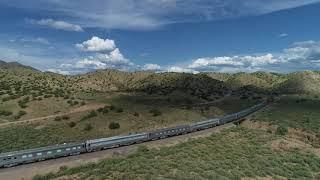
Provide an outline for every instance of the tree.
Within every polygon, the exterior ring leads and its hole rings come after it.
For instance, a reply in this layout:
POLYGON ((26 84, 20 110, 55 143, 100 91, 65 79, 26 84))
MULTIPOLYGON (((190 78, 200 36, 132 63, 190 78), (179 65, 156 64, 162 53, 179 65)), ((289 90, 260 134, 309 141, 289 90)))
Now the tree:
POLYGON ((120 124, 116 122, 111 122, 109 125, 109 129, 119 129, 120 128, 120 124))

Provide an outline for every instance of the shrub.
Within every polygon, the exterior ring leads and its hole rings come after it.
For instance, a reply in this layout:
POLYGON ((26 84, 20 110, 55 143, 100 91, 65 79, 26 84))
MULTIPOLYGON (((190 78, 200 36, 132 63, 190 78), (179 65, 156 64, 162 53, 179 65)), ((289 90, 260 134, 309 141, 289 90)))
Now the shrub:
POLYGON ((97 116, 98 114, 97 115, 96 111, 92 110, 94 111, 92 111, 81 119, 81 121, 84 120, 92 118, 97 116))
POLYGON ((104 108, 102 112, 104 114, 106 114, 110 111, 106 108, 104 108))
POLYGON ((61 119, 65 120, 69 120, 71 118, 69 116, 65 115, 61 117, 63 118, 61 119))
POLYGON ((24 115, 28 113, 25 111, 19 111, 18 114, 13 118, 18 119, 19 119, 24 115))
POLYGON ((123 109, 121 108, 117 108, 116 112, 121 113, 123 112, 123 109))
POLYGON ((103 113, 104 108, 98 108, 97 111, 101 113, 102 111, 103 113))
POLYGON ((114 110, 115 108, 115 106, 111 105, 110 108, 110 110, 114 110))
POLYGON ((109 125, 109 129, 119 129, 120 128, 120 124, 116 122, 111 122, 109 125))
POLYGON ((78 101, 74 101, 73 104, 74 105, 78 105, 80 103, 78 101))
POLYGON ((13 114, 12 112, 4 110, 0 110, 0 117, 1 115, 4 116, 9 116, 13 114))
POLYGON ((153 116, 159 116, 163 113, 157 109, 153 109, 148 112, 152 113, 153 116))
POLYGON ((86 104, 85 100, 84 102, 83 100, 81 103, 82 106, 86 104))
POLYGON ((62 172, 67 170, 69 168, 66 166, 62 166, 59 168, 60 169, 58 170, 62 172))
POLYGON ((92 126, 91 124, 86 124, 84 128, 85 131, 89 131, 94 128, 92 126))
POLYGON ((56 116, 58 117, 55 117, 54 121, 61 121, 62 118, 60 116, 56 116))
POLYGON ((68 126, 72 128, 76 126, 76 123, 74 122, 70 122, 69 121, 68 126))
POLYGON ((139 113, 138 112, 134 112, 134 114, 133 115, 137 117, 139 117, 139 113))
POLYGON ((279 126, 276 131, 276 134, 279 135, 283 136, 287 134, 288 132, 288 128, 283 126, 279 126))

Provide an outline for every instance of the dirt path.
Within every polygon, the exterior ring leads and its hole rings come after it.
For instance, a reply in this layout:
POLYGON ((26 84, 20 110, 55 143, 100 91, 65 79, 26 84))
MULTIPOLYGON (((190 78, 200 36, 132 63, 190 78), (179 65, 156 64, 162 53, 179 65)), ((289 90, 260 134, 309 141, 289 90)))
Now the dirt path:
MULTIPOLYGON (((97 109, 105 106, 106 104, 95 103, 93 104, 89 104, 75 108, 70 111, 66 113, 63 113, 51 115, 40 117, 34 118, 18 121, 2 123, 1 122, 0 127, 3 126, 11 125, 15 124, 30 123, 36 121, 46 120, 50 118, 54 118, 60 116, 68 115, 81 112, 92 110, 96 110, 97 109)), ((2 120, 1 118, 0 120, 2 120)))
MULTIPOLYGON (((97 162, 102 159, 109 158, 116 156, 124 156, 135 152, 137 148, 140 144, 130 146, 126 146, 114 149, 107 150, 84 154, 77 156, 73 156, 45 161, 14 167, 12 168, 0 169, 0 180, 19 180, 23 179, 26 180, 31 179, 34 175, 39 174, 45 174, 51 172, 57 172, 61 166, 65 166, 72 167, 83 165, 87 163, 93 162, 97 162)), ((214 133, 218 132, 223 129, 232 127, 235 125, 233 123, 197 132, 165 139, 143 143, 142 144, 148 147, 154 148, 167 147, 173 146, 180 143, 188 141, 190 139, 195 139, 203 137, 207 137, 214 133)))

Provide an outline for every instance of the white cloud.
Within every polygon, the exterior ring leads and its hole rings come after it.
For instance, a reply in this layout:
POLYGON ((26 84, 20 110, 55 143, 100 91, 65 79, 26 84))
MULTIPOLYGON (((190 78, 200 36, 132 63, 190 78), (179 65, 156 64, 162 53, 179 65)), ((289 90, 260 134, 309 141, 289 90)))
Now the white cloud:
POLYGON ((279 34, 279 37, 282 38, 289 36, 287 33, 283 33, 279 34))
POLYGON ((209 58, 211 57, 204 58, 200 58, 193 61, 188 67, 188 68, 197 69, 213 69, 219 66, 245 66, 249 67, 253 66, 257 66, 276 63, 279 60, 275 59, 271 53, 265 55, 259 56, 245 56, 221 57, 217 57, 209 58))
POLYGON ((50 19, 39 19, 41 20, 28 19, 27 22, 38 25, 45 26, 56 29, 61 30, 69 31, 82 32, 84 31, 82 27, 79 25, 74 24, 66 22, 67 21, 62 21, 50 19))
POLYGON ((76 61, 75 68, 83 68, 98 69, 105 69, 107 67, 105 63, 95 60, 89 59, 85 59, 81 60, 77 62, 76 61))
POLYGON ((141 68, 144 70, 151 71, 160 70, 161 68, 161 66, 157 64, 146 64, 141 68))
POLYGON ((47 71, 59 74, 66 75, 70 75, 70 72, 69 71, 65 71, 60 69, 56 69, 50 68, 51 69, 47 69, 47 71))
POLYGON ((293 61, 312 60, 320 60, 320 42, 310 41, 304 41, 302 42, 297 42, 293 44, 293 47, 286 49, 283 52, 283 56, 282 54, 281 58, 287 61, 293 61))
POLYGON ((77 47, 86 52, 89 53, 88 56, 72 63, 64 63, 60 65, 59 69, 64 70, 71 72, 87 72, 92 70, 109 68, 113 69, 126 70, 130 70, 135 68, 135 65, 128 59, 124 57, 124 56, 116 46, 114 40, 106 39, 102 39, 98 37, 94 36, 92 38, 80 44, 76 44, 76 48, 77 47))
POLYGON ((80 44, 75 44, 77 45, 75 46, 84 51, 93 52, 102 52, 107 51, 114 50, 116 46, 114 40, 106 39, 102 39, 98 37, 94 36, 89 40, 85 41, 80 44))
POLYGON ((196 74, 200 72, 192 69, 179 67, 177 66, 173 66, 171 67, 170 67, 166 70, 169 72, 185 73, 189 73, 196 74))

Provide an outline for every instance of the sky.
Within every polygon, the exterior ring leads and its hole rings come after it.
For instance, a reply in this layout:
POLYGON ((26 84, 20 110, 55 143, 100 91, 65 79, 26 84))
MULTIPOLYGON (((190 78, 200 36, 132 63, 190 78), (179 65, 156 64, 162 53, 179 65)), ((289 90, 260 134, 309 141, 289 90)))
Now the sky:
POLYGON ((64 74, 77 74, 102 69, 112 68, 127 71, 135 71, 148 70, 162 72, 183 72, 194 73, 214 71, 219 72, 246 72, 265 71, 285 73, 306 70, 320 70, 320 0, 93 0, 89 1, 83 0, 0 0, 0 60, 9 61, 17 61, 23 64, 31 66, 43 71, 49 71, 64 74))

